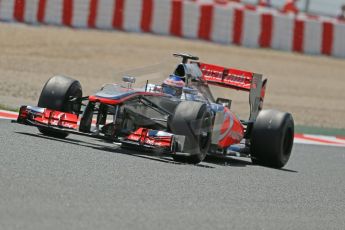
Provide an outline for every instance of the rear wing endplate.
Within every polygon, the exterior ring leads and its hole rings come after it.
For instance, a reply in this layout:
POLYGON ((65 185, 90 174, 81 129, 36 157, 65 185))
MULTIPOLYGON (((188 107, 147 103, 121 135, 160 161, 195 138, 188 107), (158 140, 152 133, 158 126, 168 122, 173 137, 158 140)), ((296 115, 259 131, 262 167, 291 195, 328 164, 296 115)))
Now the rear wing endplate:
POLYGON ((219 66, 200 62, 199 65, 202 75, 201 79, 209 84, 218 86, 228 88, 249 92, 249 96, 250 114, 249 121, 255 121, 258 114, 262 107, 265 94, 267 79, 263 80, 263 75, 252 72, 229 68, 219 66))

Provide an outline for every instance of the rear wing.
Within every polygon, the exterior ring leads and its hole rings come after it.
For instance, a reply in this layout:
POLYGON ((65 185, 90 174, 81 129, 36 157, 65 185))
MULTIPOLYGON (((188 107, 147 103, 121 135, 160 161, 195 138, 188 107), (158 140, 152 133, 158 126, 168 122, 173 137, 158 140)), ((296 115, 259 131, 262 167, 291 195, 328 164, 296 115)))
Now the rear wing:
POLYGON ((202 73, 201 79, 206 82, 210 85, 214 85, 227 88, 249 92, 249 96, 250 114, 249 121, 255 121, 257 116, 259 112, 262 108, 265 94, 267 79, 263 80, 261 74, 236 69, 228 68, 210 64, 204 63, 199 62, 199 66, 202 73))

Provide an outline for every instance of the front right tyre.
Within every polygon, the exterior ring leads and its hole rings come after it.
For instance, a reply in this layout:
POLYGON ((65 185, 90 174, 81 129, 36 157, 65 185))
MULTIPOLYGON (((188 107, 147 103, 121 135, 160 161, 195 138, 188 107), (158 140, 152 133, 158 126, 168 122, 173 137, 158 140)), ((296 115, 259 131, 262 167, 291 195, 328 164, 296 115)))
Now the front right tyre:
MULTIPOLYGON (((76 100, 71 101, 72 98, 82 98, 82 89, 81 85, 78 81, 68 77, 62 76, 54 76, 47 81, 42 90, 38 103, 38 107, 46 108, 63 112, 78 114, 80 110, 81 103, 76 100)), ((45 135, 60 138, 64 138, 69 134, 61 131, 52 130, 48 128, 38 128, 41 133, 45 135)))
POLYGON ((212 116, 206 104, 200 102, 192 101, 181 101, 176 108, 174 114, 172 118, 169 122, 169 126, 171 130, 174 134, 179 135, 185 136, 185 140, 183 149, 183 153, 181 152, 177 152, 173 155, 173 159, 178 162, 194 164, 200 163, 205 158, 210 146, 211 139, 212 116))

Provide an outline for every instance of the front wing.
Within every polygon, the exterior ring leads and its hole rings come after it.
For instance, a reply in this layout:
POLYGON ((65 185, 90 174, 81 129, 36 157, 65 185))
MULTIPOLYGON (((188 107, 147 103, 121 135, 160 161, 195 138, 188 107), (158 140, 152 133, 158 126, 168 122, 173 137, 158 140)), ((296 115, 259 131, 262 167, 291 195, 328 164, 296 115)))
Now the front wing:
POLYGON ((116 136, 112 137, 104 135, 98 131, 96 127, 92 133, 79 132, 78 128, 79 120, 77 115, 69 113, 31 106, 21 106, 16 123, 47 129, 79 135, 88 136, 95 138, 108 140, 111 141, 121 143, 123 146, 138 150, 160 152, 170 154, 174 154, 182 149, 184 144, 184 136, 174 134, 159 130, 155 130, 144 128, 140 128, 124 136, 116 136))

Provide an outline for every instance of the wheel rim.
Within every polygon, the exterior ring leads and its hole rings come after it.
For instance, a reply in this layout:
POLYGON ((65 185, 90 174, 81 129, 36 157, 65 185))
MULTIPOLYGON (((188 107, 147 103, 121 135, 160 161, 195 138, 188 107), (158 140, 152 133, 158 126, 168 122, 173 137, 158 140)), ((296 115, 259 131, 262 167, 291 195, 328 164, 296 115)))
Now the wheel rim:
POLYGON ((211 117, 209 113, 208 113, 202 118, 201 131, 201 132, 199 136, 199 146, 201 151, 203 151, 208 147, 210 138, 211 138, 211 129, 210 131, 211 123, 211 117))

